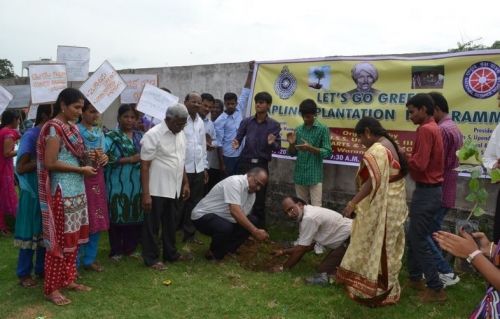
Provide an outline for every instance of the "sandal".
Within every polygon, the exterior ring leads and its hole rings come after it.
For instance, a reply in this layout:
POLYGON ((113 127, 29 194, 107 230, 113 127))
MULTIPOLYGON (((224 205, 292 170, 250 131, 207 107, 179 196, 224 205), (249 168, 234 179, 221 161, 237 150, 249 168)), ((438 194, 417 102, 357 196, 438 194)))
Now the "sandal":
POLYGON ((54 291, 49 295, 45 295, 45 299, 49 301, 58 306, 62 306, 67 305, 71 303, 71 300, 67 298, 58 291, 54 291))
POLYGON ((167 267, 164 263, 160 262, 158 262, 149 267, 152 268, 153 270, 160 271, 164 271, 168 268, 167 267))
POLYGON ((89 271, 101 272, 104 271, 104 267, 98 263, 96 262, 93 263, 89 265, 84 266, 85 269, 89 271))
POLYGON ((36 286, 37 285, 37 281, 35 280, 30 276, 25 276, 27 277, 20 278, 19 283, 23 288, 31 288, 36 286))
POLYGON ((65 287, 67 288, 67 289, 79 292, 87 292, 92 290, 92 288, 82 284, 78 284, 74 282, 65 287))

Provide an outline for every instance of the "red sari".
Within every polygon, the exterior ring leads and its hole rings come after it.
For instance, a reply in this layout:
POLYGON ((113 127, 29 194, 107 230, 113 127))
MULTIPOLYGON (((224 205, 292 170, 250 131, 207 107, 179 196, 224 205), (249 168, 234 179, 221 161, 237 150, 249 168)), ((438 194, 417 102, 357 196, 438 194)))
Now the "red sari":
POLYGON ((19 131, 6 127, 0 128, 0 146, 2 151, 0 153, 0 193, 2 197, 0 201, 0 230, 5 230, 6 226, 4 222, 5 215, 15 216, 17 208, 18 201, 15 189, 13 158, 11 157, 4 157, 3 152, 4 143, 7 138, 12 139, 15 143, 20 137, 19 131))

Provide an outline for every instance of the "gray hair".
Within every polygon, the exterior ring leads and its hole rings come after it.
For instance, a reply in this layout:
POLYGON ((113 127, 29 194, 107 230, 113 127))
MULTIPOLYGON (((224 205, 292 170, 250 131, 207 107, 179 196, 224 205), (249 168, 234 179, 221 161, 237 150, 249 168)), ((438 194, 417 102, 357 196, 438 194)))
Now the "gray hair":
POLYGON ((372 79, 373 78, 374 82, 377 81, 378 77, 378 72, 374 65, 370 63, 366 62, 362 62, 357 64, 352 68, 351 73, 352 78, 356 83, 356 81, 359 76, 361 71, 364 71, 371 75, 372 79))
POLYGON ((176 104, 171 106, 167 109, 165 117, 173 119, 174 118, 184 118, 184 119, 188 117, 188 113, 187 109, 185 105, 180 103, 178 103, 176 104))

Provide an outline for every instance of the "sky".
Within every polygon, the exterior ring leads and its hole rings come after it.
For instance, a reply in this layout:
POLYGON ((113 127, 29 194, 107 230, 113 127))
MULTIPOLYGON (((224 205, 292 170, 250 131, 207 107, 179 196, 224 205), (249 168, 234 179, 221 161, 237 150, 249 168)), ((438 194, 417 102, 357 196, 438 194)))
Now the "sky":
POLYGON ((500 0, 471 1, 455 0, 422 0, 418 1, 390 0, 369 1, 323 0, 308 1, 288 0, 146 0, 139 1, 91 0, 82 1, 65 0, 0 0, 0 59, 9 59, 14 65, 15 74, 21 75, 21 62, 49 58, 56 61, 58 45, 90 47, 90 72, 94 70, 106 59, 117 69, 161 67, 251 61, 268 61, 343 55, 391 54, 446 51, 457 46, 457 42, 475 41, 488 46, 500 38, 500 0))

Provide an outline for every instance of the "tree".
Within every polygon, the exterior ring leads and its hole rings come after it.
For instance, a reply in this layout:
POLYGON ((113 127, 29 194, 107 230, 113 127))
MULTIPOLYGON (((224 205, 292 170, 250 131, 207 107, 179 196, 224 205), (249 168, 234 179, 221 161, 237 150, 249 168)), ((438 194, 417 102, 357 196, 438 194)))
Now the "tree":
POLYGON ((318 80, 317 84, 319 85, 322 78, 323 79, 325 76, 325 72, 323 70, 319 69, 315 69, 313 72, 313 73, 318 80))
POLYGON ((12 63, 7 59, 0 59, 0 79, 12 78, 15 77, 14 68, 12 63))
POLYGON ((495 49, 499 49, 500 47, 500 41, 495 41, 491 46, 487 46, 476 42, 482 39, 480 38, 476 39, 465 42, 457 42, 457 48, 453 48, 448 50, 448 52, 459 52, 475 50, 495 49))

